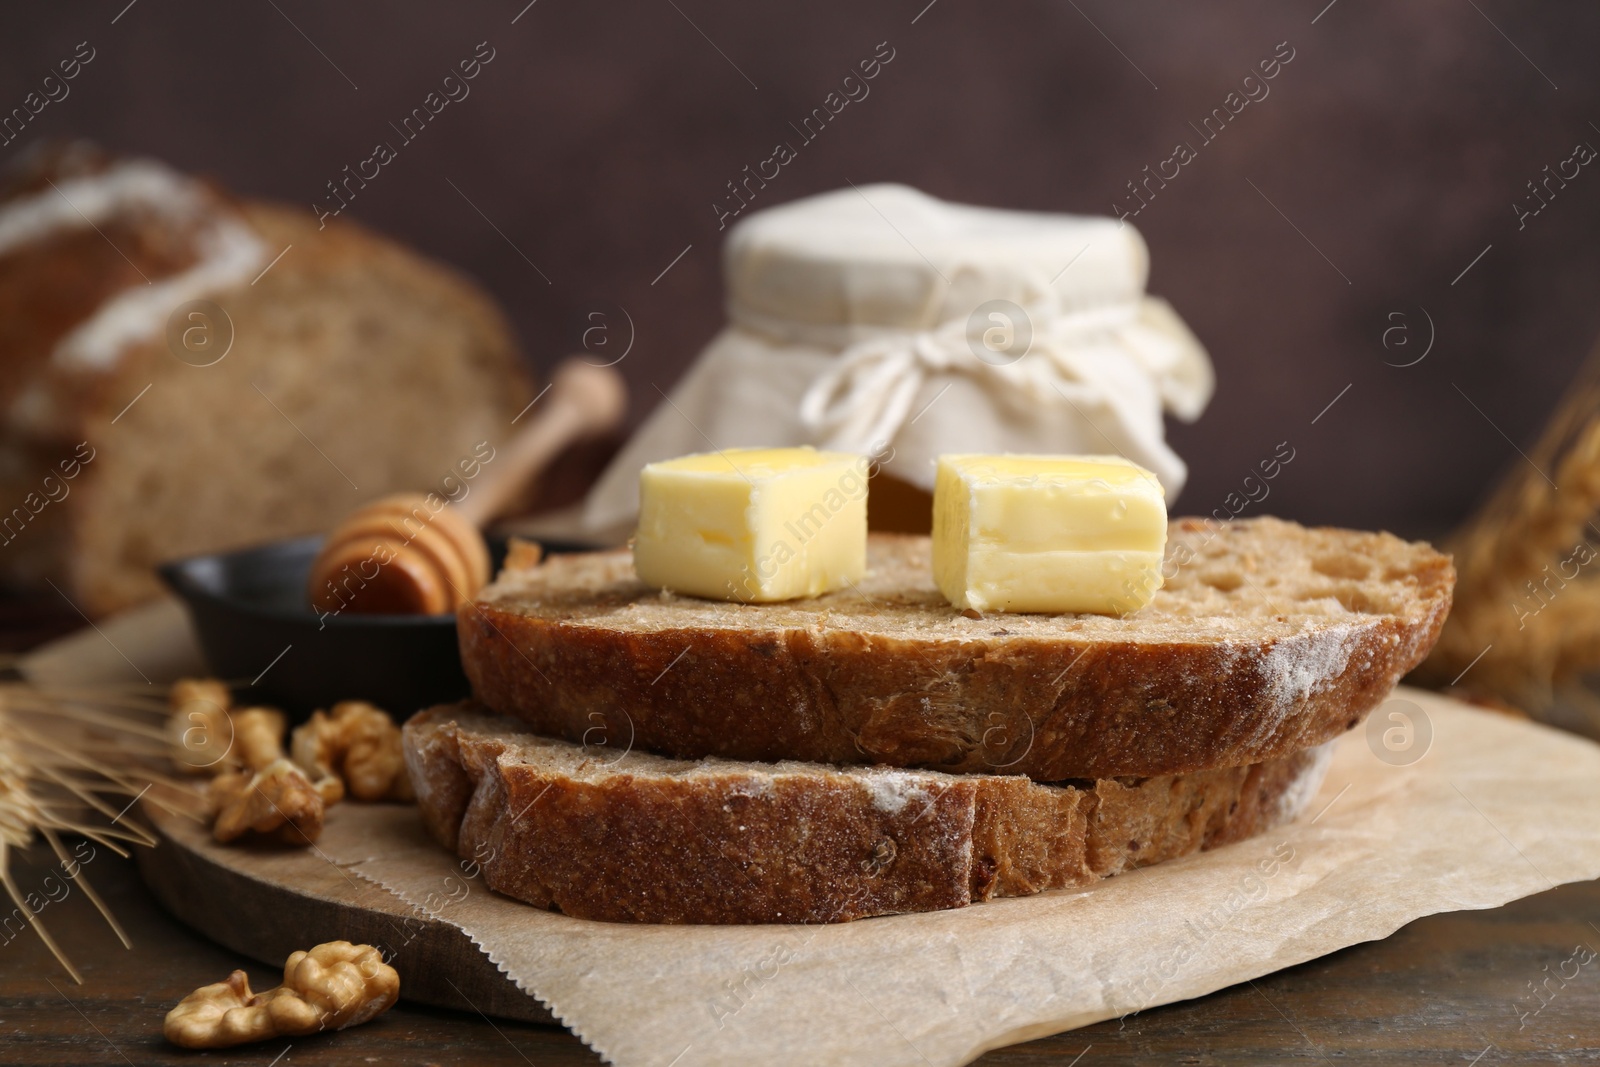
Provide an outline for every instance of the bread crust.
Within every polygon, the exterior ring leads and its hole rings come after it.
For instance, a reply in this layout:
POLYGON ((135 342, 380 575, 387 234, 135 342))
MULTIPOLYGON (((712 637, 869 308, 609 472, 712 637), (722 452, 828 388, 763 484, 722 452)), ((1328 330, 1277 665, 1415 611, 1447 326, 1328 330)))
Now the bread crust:
POLYGON ((1455 573, 1447 555, 1388 535, 1317 529, 1265 518, 1220 525, 1190 518, 1172 524, 1166 583, 1148 607, 1124 617, 991 614, 972 621, 951 608, 932 586, 926 537, 872 535, 867 576, 860 589, 782 605, 732 605, 661 594, 636 582, 625 551, 552 558, 536 569, 503 577, 459 613, 462 659, 477 699, 546 733, 577 741, 596 732, 674 757, 884 764, 965 773, 1000 772, 1049 781, 1177 774, 1274 760, 1322 743, 1356 726, 1431 649, 1449 609, 1455 573))
POLYGON ((437 839, 482 873, 490 889, 584 919, 665 923, 830 923, 883 914, 953 908, 988 899, 1086 885, 1120 872, 1252 836, 1298 816, 1322 780, 1331 754, 1327 746, 1263 764, 1173 777, 1044 786, 1022 777, 708 760, 696 765, 632 751, 622 755, 521 733, 521 724, 468 704, 438 707, 413 718, 404 729, 406 758, 426 826, 437 839))

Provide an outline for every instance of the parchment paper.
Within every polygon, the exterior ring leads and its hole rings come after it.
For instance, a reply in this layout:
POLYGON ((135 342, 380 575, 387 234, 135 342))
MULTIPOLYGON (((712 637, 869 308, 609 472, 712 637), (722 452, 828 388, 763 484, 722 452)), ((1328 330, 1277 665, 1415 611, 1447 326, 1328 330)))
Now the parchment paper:
MULTIPOLYGON (((619 1067, 689 1067, 776 1063, 945 1067, 968 1062, 988 1049, 1197 996, 1387 934, 1427 913, 1491 907, 1571 881, 1600 878, 1600 745, 1415 690, 1401 689, 1374 715, 1378 726, 1342 737, 1325 785, 1299 821, 1255 839, 1113 878, 1092 888, 989 903, 954 911, 813 927, 666 927, 595 923, 549 913, 494 895, 462 864, 428 839, 408 810, 335 808, 319 847, 340 865, 383 886, 410 904, 462 928, 504 972, 619 1067), (1389 711, 1408 717, 1414 749, 1394 754, 1380 742, 1383 730, 1404 726, 1389 711)), ((38 673, 87 680, 86 634, 77 652, 41 660, 38 673)))
POLYGON ((944 1067, 968 1062, 987 1049, 1200 995, 1390 933, 1414 918, 1437 912, 1490 907, 1570 881, 1600 877, 1600 746, 1419 691, 1399 689, 1397 707, 1414 720, 1420 707, 1433 734, 1426 754, 1409 766, 1380 761, 1361 729, 1342 738, 1323 790, 1299 821, 1257 839, 1114 878, 1090 889, 997 901, 951 912, 888 917, 824 927, 663 927, 597 923, 547 913, 495 895, 411 823, 381 842, 351 840, 335 860, 468 933, 506 973, 609 1060, 623 1067, 688 1067, 777 1062, 944 1067))

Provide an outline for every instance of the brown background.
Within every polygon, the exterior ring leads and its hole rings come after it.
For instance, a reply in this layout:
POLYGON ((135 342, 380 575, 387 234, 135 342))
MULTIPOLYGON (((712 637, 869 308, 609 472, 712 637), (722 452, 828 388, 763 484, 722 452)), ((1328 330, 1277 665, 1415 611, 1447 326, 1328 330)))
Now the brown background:
POLYGON ((854 182, 901 180, 948 198, 1020 208, 1105 213, 1146 164, 1154 164, 1283 40, 1296 52, 1261 102, 1251 105, 1134 220, 1153 250, 1152 290, 1170 299, 1212 351, 1219 393, 1200 423, 1171 430, 1194 474, 1176 509, 1208 512, 1284 439, 1297 450, 1263 508, 1295 518, 1434 535, 1455 523, 1530 442, 1600 327, 1594 233, 1600 218, 1600 173, 1588 167, 1520 232, 1511 205, 1582 139, 1599 146, 1600 8, 1574 0, 1530 6, 1494 0, 1179 3, 899 1, 776 5, 714 0, 538 1, 513 23, 526 0, 440 4, 114 1, 82 5, 13 5, 0 15, 0 111, 8 111, 82 40, 97 51, 64 100, 46 108, 0 162, 44 136, 83 135, 214 175, 238 191, 309 206, 346 164, 359 162, 481 40, 495 49, 494 62, 353 203, 349 214, 477 275, 509 306, 533 360, 543 366, 575 343, 590 311, 627 309, 637 340, 625 362, 639 417, 656 403, 721 322, 715 201, 745 164, 754 164, 883 40, 895 60, 763 194, 767 204, 854 182), (1392 311, 1409 316, 1411 347, 1382 347, 1392 311), (1421 351, 1428 330, 1419 307, 1436 323, 1437 343, 1419 365, 1395 368, 1421 351), (1311 420, 1349 383, 1352 389, 1313 426, 1311 420), (688 244, 692 249, 656 285, 651 282, 688 244), (1489 244, 1494 247, 1454 286, 1450 283, 1489 244))

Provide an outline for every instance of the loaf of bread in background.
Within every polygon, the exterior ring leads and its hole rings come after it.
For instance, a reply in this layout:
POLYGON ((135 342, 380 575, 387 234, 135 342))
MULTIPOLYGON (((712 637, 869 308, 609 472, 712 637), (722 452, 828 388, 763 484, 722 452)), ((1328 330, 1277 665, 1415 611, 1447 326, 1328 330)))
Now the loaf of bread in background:
POLYGON ((119 159, 77 142, 34 152, 0 185, 0 580, 13 587, 55 584, 89 614, 102 614, 147 599, 159 589, 151 567, 169 558, 323 530, 366 501, 393 491, 462 487, 460 463, 481 460, 533 394, 502 313, 482 291, 457 273, 346 221, 320 226, 309 211, 232 198, 215 187, 145 159, 119 159))

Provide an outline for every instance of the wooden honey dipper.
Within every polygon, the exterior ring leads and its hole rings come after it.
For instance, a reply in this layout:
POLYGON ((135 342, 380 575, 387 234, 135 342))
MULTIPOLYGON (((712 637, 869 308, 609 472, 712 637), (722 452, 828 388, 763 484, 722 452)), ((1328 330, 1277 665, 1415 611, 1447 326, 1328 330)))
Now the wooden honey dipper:
POLYGON ((312 564, 307 586, 310 602, 320 612, 349 612, 365 614, 443 614, 471 599, 490 578, 490 558, 479 528, 512 504, 525 485, 572 442, 609 431, 620 422, 626 407, 626 389, 618 372, 571 357, 556 369, 538 415, 490 459, 495 463, 458 503, 448 503, 442 493, 401 493, 382 498, 358 509, 332 531, 312 564))

